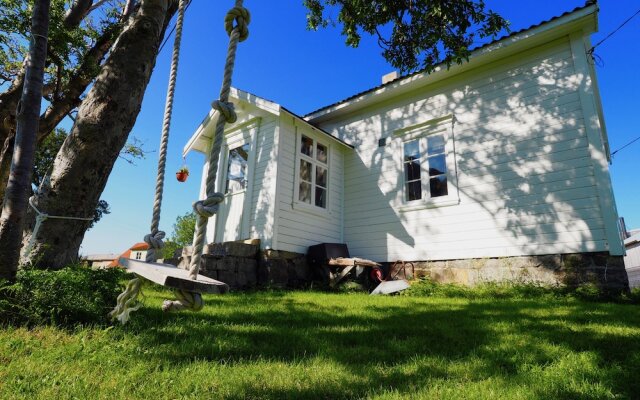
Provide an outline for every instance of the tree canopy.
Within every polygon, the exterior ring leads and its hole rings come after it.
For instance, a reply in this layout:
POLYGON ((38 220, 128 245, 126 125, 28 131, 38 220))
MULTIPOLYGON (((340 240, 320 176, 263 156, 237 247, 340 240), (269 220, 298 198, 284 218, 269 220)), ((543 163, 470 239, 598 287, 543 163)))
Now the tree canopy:
POLYGON ((173 227, 173 231, 163 250, 163 258, 173 258, 175 251, 178 249, 191 245, 195 230, 196 220, 196 216, 194 212, 189 212, 177 217, 173 227))
POLYGON ((393 67, 405 72, 416 70, 420 68, 430 72, 441 62, 450 67, 454 62, 459 64, 468 59, 470 50, 477 39, 495 36, 502 31, 508 28, 508 22, 496 13, 486 7, 483 0, 459 0, 453 1, 431 0, 399 0, 395 1, 381 0, 303 0, 308 10, 307 18, 308 28, 313 30, 341 23, 347 46, 356 47, 360 44, 362 32, 376 36, 383 56, 393 67), (337 13, 337 22, 329 15, 337 13))

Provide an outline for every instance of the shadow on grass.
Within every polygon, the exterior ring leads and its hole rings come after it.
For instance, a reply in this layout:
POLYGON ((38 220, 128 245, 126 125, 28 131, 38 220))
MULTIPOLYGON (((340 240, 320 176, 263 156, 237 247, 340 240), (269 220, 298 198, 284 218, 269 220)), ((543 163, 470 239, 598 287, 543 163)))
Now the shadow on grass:
POLYGON ((274 292, 266 294, 243 294, 210 300, 210 306, 203 313, 165 315, 155 307, 146 307, 127 330, 140 340, 140 344, 151 351, 144 356, 175 364, 204 360, 227 365, 260 362, 308 363, 315 359, 328 360, 357 378, 341 384, 285 389, 255 387, 261 396, 276 398, 331 398, 364 397, 373 390, 387 389, 399 394, 410 394, 437 381, 476 382, 489 379, 502 381, 511 386, 526 386, 539 398, 598 398, 602 393, 590 395, 570 384, 572 380, 603 386, 612 393, 629 399, 640 394, 640 382, 634 374, 640 367, 640 307, 565 301, 551 304, 546 300, 507 300, 501 301, 450 299, 371 298, 366 296, 336 295, 297 296, 274 292), (561 361, 568 358, 578 365, 587 363, 576 370, 574 364, 564 367, 561 361), (556 368, 562 379, 553 376, 547 368, 556 368))

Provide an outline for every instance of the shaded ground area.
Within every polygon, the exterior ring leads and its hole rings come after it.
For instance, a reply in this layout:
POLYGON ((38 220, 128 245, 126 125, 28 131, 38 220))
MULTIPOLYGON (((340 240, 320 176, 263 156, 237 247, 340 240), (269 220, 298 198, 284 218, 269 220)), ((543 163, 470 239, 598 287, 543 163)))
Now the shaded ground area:
POLYGON ((290 398, 446 398, 573 399, 640 398, 640 306, 584 302, 568 298, 502 299, 472 299, 437 297, 373 297, 362 294, 331 294, 308 292, 267 292, 206 298, 208 306, 199 314, 162 314, 158 307, 166 293, 147 290, 147 306, 134 316, 133 323, 125 327, 79 329, 72 332, 52 328, 0 330, 0 398, 223 398, 227 399, 290 398))

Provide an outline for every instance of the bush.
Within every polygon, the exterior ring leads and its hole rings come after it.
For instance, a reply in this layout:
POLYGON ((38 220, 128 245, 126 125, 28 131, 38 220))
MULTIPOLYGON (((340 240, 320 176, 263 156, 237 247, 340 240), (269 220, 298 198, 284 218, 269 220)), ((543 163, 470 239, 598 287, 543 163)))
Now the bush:
POLYGON ((108 312, 115 306, 117 297, 123 290, 122 280, 125 276, 124 271, 118 268, 95 270, 81 266, 71 266, 55 271, 41 270, 30 268, 20 270, 14 283, 0 282, 0 307, 1 323, 30 326, 50 324, 64 326, 95 324, 103 324, 108 322, 108 312))

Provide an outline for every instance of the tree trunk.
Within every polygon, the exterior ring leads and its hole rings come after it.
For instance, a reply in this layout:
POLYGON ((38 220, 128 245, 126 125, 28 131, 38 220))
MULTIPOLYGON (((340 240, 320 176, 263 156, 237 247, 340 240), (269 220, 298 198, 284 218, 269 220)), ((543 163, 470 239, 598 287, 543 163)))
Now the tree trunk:
MULTIPOLYGON (((138 115, 146 88, 157 56, 159 45, 167 25, 176 10, 176 2, 168 0, 144 0, 118 39, 94 84, 80 106, 75 123, 58 154, 49 180, 35 198, 35 206, 45 213, 52 215, 84 218, 93 216, 97 203, 120 151, 124 145, 138 115)), ((79 247, 90 222, 76 220, 48 219, 42 225, 36 235, 34 248, 26 262, 35 262, 43 268, 59 268, 77 259, 79 247)), ((34 224, 34 213, 30 210, 30 224, 26 227, 24 241, 30 241, 34 224)))
POLYGON ((11 170, 5 192, 0 226, 0 277, 11 280, 15 278, 19 260, 23 226, 30 192, 32 174, 39 120, 47 49, 47 39, 48 33, 50 0, 37 0, 34 5, 32 18, 31 39, 23 90, 17 113, 17 126, 14 146, 15 150, 11 165, 11 170))
POLYGON ((24 67, 12 82, 9 88, 6 92, 0 93, 0 142, 2 147, 0 149, 0 204, 3 203, 6 186, 8 182, 14 144, 16 123, 16 112, 17 106, 22 94, 26 67, 26 61, 25 59, 24 67))

